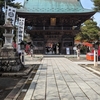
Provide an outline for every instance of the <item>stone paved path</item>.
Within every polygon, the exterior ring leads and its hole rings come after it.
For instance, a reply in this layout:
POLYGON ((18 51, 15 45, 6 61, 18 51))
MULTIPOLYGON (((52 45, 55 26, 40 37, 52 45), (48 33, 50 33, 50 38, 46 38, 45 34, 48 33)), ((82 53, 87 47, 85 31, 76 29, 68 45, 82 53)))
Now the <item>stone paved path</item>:
POLYGON ((25 96, 24 100, 100 100, 100 77, 96 75, 82 67, 81 67, 78 65, 65 58, 57 58, 52 57, 54 58, 45 58, 43 59, 39 68, 25 96))

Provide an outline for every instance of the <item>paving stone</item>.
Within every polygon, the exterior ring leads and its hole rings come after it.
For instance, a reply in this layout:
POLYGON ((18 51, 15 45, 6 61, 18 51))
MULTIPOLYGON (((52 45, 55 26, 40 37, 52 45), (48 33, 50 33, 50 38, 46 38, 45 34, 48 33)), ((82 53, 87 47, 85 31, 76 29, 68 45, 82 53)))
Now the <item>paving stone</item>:
POLYGON ((23 100, 100 100, 100 77, 89 71, 84 68, 81 67, 77 64, 76 64, 65 58, 57 58, 53 57, 55 58, 45 58, 43 59, 39 68, 26 94, 25 98, 28 98, 23 100), (32 99, 29 99, 30 98, 32 99))
POLYGON ((100 100, 100 95, 97 94, 94 90, 90 89, 83 89, 83 91, 90 100, 100 100))
POLYGON ((64 93, 60 93, 60 96, 61 100, 75 100, 72 94, 70 93, 66 93, 68 92, 64 93))
POLYGON ((72 93, 74 97, 83 96, 81 97, 85 96, 85 95, 81 89, 80 88, 76 88, 70 87, 71 93, 72 93))
POLYGON ((57 97, 47 96, 46 100, 60 100, 59 97, 57 97))
POLYGON ((90 100, 86 97, 75 97, 75 100, 90 100))

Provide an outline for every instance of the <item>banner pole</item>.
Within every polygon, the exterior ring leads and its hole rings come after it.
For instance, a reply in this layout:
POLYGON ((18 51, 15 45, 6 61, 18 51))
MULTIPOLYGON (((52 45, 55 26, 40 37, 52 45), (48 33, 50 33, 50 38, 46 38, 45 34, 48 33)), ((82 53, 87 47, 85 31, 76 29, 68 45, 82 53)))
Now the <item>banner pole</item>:
POLYGON ((5 24, 6 22, 6 0, 5 1, 5 24))

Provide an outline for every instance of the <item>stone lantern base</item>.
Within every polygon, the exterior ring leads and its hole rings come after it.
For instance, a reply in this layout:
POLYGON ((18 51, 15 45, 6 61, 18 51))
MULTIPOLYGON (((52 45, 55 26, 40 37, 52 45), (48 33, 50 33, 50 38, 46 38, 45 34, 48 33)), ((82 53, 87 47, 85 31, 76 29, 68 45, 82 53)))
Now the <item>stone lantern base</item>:
POLYGON ((2 48, 1 47, 0 60, 0 70, 3 71, 18 71, 22 69, 24 67, 22 63, 19 55, 16 50, 16 48, 15 50, 10 42, 9 44, 9 42, 6 37, 6 42, 2 48))
POLYGON ((3 71, 18 71, 22 69, 24 67, 17 52, 16 53, 16 49, 15 51, 13 47, 12 48, 10 47, 11 48, 7 47, 8 48, 4 47, 1 49, 0 60, 0 70, 3 71))

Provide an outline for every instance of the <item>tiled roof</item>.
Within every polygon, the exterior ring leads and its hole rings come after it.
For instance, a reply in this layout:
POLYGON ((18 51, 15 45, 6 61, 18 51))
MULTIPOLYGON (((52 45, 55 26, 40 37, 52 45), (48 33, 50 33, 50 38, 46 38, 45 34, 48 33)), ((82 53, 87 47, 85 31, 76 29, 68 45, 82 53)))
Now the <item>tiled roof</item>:
POLYGON ((93 10, 83 8, 80 2, 80 0, 25 0, 24 5, 24 7, 20 9, 17 10, 17 12, 30 13, 84 13, 93 12, 93 10))

